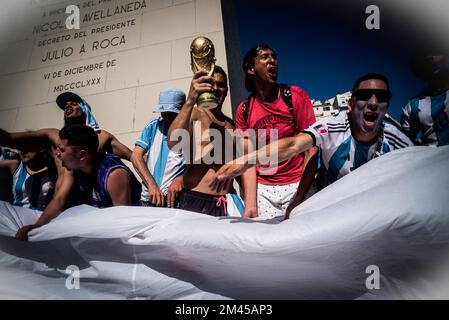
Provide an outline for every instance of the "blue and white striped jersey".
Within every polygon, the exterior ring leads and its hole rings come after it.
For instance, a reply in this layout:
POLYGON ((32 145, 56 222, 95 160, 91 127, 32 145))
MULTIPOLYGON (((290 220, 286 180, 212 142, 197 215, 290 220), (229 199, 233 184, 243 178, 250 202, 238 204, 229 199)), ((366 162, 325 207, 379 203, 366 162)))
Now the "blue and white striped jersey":
MULTIPOLYGON (((321 157, 322 163, 327 171, 329 182, 331 183, 349 173, 374 158, 378 141, 371 144, 360 143, 353 138, 350 127, 349 114, 346 110, 339 113, 339 114, 319 120, 305 131, 311 134, 315 137, 316 146, 320 148, 321 157)), ((380 154, 384 154, 393 150, 402 148, 414 145, 407 137, 391 124, 384 122, 384 136, 380 150, 380 154)))
POLYGON ((449 90, 437 96, 428 96, 411 99, 403 109, 401 117, 401 124, 404 131, 411 140, 415 140, 419 132, 421 132, 421 139, 424 145, 440 146, 449 144, 449 90))
POLYGON ((11 159, 11 155, 12 151, 8 149, 5 149, 0 147, 0 160, 9 160, 11 159))
POLYGON ((52 196, 53 186, 48 174, 48 170, 31 175, 27 172, 26 167, 22 161, 21 161, 18 166, 13 175, 13 204, 19 206, 37 210, 43 211, 51 196, 52 196))
MULTIPOLYGON (((169 149, 166 136, 168 128, 164 125, 164 121, 161 117, 152 120, 146 125, 135 145, 139 146, 147 152, 147 166, 149 170, 160 189, 163 194, 166 195, 169 187, 175 178, 183 173, 185 169, 185 160, 181 153, 178 154, 169 149)), ((149 197, 148 190, 144 184, 142 184, 141 201, 149 201, 149 197)))
POLYGON ((0 160, 8 160, 8 156, 7 151, 3 149, 0 146, 0 160))

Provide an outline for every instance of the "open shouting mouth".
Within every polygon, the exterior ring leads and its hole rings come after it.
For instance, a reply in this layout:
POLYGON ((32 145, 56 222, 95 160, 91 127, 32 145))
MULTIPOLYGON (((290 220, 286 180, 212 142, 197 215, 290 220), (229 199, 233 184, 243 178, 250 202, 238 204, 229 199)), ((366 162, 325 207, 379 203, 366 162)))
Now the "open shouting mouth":
POLYGON ((364 120, 365 125, 370 126, 374 126, 378 119, 379 115, 376 113, 370 112, 366 112, 368 113, 365 113, 363 118, 364 120))
POLYGON ((270 76, 274 78, 277 77, 277 71, 278 71, 276 66, 271 66, 268 68, 268 72, 270 76))
POLYGON ((64 113, 66 117, 67 116, 71 115, 74 111, 75 110, 71 107, 67 107, 64 109, 64 113))

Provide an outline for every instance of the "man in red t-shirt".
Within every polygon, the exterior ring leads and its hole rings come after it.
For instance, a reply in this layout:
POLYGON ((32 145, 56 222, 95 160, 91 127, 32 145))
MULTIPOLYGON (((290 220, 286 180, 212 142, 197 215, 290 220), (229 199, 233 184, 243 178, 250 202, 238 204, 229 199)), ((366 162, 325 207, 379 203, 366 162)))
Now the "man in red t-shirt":
MULTIPOLYGON (((265 44, 260 44, 247 52, 244 58, 243 68, 245 72, 245 87, 251 94, 250 98, 238 106, 236 117, 236 126, 244 138, 243 147, 245 151, 261 147, 261 140, 266 139, 266 144, 270 143, 270 137, 277 139, 293 136, 312 125, 315 121, 314 111, 310 100, 305 91, 295 86, 280 85, 277 81, 278 75, 278 65, 275 50, 265 44), (251 130, 256 139, 251 139, 251 134, 251 130), (256 147, 253 140, 257 141, 256 147)), ((242 176, 242 181, 247 194, 245 194, 245 204, 248 208, 248 199, 257 199, 257 208, 252 208, 252 216, 273 217, 283 215, 296 192, 309 189, 311 181, 298 187, 303 171, 310 158, 316 153, 316 148, 311 148, 303 154, 299 154, 285 161, 279 163, 276 168, 268 168, 261 166, 247 170, 242 176)), ((255 205, 255 200, 249 202, 255 205)))

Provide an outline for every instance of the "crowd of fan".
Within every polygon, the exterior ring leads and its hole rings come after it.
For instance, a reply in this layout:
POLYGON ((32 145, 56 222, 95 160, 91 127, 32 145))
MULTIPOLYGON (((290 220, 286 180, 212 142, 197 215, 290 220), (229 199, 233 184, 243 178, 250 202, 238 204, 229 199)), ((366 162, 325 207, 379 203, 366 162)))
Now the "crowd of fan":
POLYGON ((409 101, 402 111, 400 127, 388 122, 385 117, 392 95, 387 77, 378 73, 367 73, 354 82, 348 110, 316 121, 311 102, 306 92, 297 86, 278 83, 278 63, 275 50, 266 44, 261 44, 249 50, 244 58, 245 86, 250 96, 239 104, 234 120, 228 117, 221 111, 228 92, 228 76, 221 67, 215 66, 212 76, 201 70, 194 74, 188 94, 174 87, 161 90, 155 111, 161 115, 149 121, 142 131, 132 151, 111 134, 99 126, 88 103, 76 93, 65 92, 58 96, 56 103, 64 113, 64 126, 61 130, 50 128, 33 131, 10 133, 0 129, 0 186, 1 200, 39 212, 36 224, 23 226, 17 231, 16 238, 26 241, 29 231, 48 223, 66 209, 79 204, 87 204, 100 208, 124 205, 177 208, 214 216, 273 217, 288 217, 291 211, 309 196, 376 157, 395 150, 415 145, 440 146, 449 144, 449 56, 421 55, 414 62, 416 75, 428 82, 427 88, 409 101), (218 98, 218 106, 212 109, 196 108, 197 97, 206 92, 212 92, 218 98), (130 161, 140 178, 140 183, 130 168, 122 160, 130 161), (278 141, 269 141, 274 130, 277 135, 278 141), (237 183, 240 187, 240 196, 234 189, 237 183), (268 141, 265 146, 258 144, 259 140, 268 141), (228 154, 236 155, 229 160, 228 154))

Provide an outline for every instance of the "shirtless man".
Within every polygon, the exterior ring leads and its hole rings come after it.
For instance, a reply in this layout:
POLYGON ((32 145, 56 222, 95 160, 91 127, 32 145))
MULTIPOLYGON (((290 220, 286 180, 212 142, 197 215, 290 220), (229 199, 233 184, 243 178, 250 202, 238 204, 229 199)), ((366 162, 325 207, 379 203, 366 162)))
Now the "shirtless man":
MULTIPOLYGON (((228 92, 227 75, 221 67, 216 66, 212 76, 208 76, 204 71, 197 71, 192 80, 187 99, 180 112, 170 127, 167 135, 169 148, 173 149, 182 145, 181 147, 187 163, 184 175, 184 189, 179 201, 179 208, 215 216, 223 216, 227 215, 226 195, 229 193, 233 194, 232 199, 238 203, 238 197, 233 191, 232 182, 219 190, 208 187, 215 173, 234 153, 233 131, 235 127, 233 120, 223 114, 222 106, 228 92), (209 110, 194 107, 199 95, 205 92, 212 92, 218 97, 218 107, 209 110), (183 132, 188 132, 188 143, 182 139, 179 129, 183 129, 183 132)), ((241 206, 243 210, 243 204, 236 204, 237 207, 241 206)), ((251 203, 250 199, 244 199, 251 203)))

